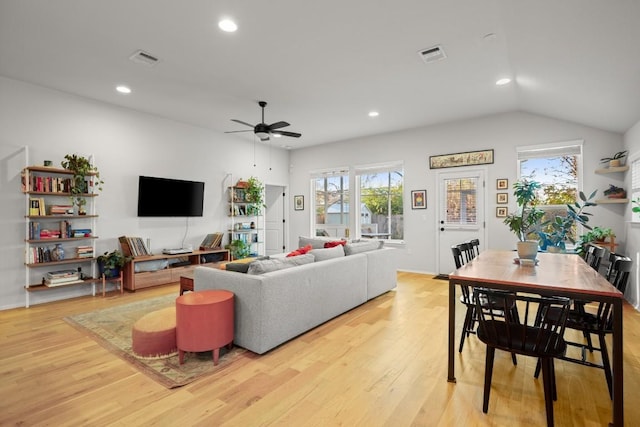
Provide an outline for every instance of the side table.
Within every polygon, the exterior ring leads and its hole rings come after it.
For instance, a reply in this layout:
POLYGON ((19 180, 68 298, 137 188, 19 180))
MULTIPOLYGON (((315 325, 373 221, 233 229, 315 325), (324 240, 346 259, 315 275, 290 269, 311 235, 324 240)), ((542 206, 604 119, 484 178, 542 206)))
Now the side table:
POLYGON ((219 349, 225 345, 232 346, 234 334, 234 293, 224 290, 206 290, 204 291, 192 292, 179 296, 176 300, 176 338, 179 355, 179 363, 184 364, 184 352, 198 352, 212 350, 214 365, 218 365, 219 349))

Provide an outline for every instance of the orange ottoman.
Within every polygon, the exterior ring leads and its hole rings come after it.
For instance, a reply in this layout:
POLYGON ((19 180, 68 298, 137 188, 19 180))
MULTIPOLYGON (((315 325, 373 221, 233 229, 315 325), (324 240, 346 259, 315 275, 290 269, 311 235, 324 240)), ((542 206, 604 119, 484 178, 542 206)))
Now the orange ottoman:
POLYGON ((206 290, 193 292, 179 296, 176 300, 176 338, 180 364, 184 363, 184 352, 197 352, 213 350, 213 357, 214 365, 217 365, 219 357, 219 349, 224 346, 232 344, 234 335, 234 293, 224 290, 206 290))
POLYGON ((146 314, 133 324, 132 335, 132 350, 137 356, 146 357, 154 357, 167 356, 176 351, 176 307, 170 307, 159 310, 146 314))

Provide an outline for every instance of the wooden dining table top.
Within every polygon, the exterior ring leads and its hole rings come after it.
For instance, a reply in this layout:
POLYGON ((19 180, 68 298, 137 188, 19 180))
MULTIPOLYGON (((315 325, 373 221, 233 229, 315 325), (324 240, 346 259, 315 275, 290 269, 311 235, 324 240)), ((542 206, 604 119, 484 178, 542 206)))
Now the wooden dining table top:
POLYGON ((538 289, 547 293, 556 291, 560 294, 581 294, 614 298, 623 298, 623 294, 595 270, 588 265, 582 258, 574 254, 539 253, 537 257, 537 265, 520 265, 517 261, 517 252, 501 250, 485 250, 474 259, 449 275, 450 280, 470 281, 480 283, 511 285, 519 287, 525 287, 534 290, 538 289))

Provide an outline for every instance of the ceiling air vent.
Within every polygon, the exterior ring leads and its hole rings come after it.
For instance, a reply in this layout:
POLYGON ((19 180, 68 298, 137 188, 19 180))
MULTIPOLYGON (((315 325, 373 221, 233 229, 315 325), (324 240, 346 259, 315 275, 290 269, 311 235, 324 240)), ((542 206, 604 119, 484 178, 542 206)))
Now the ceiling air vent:
POLYGON ((435 46, 430 48, 424 49, 418 52, 421 57, 425 63, 430 63, 446 58, 446 55, 443 49, 439 46, 435 46))
POLYGON ((159 60, 159 59, 148 53, 141 50, 137 50, 128 58, 134 62, 146 65, 147 66, 154 66, 159 60))

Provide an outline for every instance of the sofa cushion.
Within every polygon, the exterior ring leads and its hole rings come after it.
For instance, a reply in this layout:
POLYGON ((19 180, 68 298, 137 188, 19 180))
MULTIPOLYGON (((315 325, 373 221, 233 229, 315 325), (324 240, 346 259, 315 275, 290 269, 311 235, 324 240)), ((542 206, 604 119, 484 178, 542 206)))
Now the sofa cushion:
POLYGON ((345 256, 343 245, 338 245, 333 247, 320 249, 314 249, 309 252, 311 254, 315 257, 315 261, 317 262, 326 260, 345 256))
POLYGON ((384 244, 384 241, 378 240, 371 240, 369 241, 363 241, 355 243, 349 243, 344 246, 345 255, 351 255, 365 252, 374 250, 381 249, 384 244))
POLYGON ((250 266, 253 261, 251 262, 245 263, 231 262, 226 264, 224 268, 228 271, 230 271, 242 273, 247 273, 250 266))
POLYGON ((303 255, 312 250, 312 246, 310 244, 303 247, 301 247, 287 254, 287 257, 292 257, 296 256, 303 255))
POLYGON ((310 254, 305 254, 297 256, 285 258, 274 258, 266 260, 255 261, 250 264, 247 274, 252 275, 256 275, 289 268, 314 262, 314 256, 310 254))
POLYGON ((299 247, 303 247, 307 245, 311 244, 313 249, 320 249, 324 248, 324 244, 328 242, 336 241, 337 240, 341 240, 334 237, 309 237, 299 236, 299 244, 298 242, 299 247))

